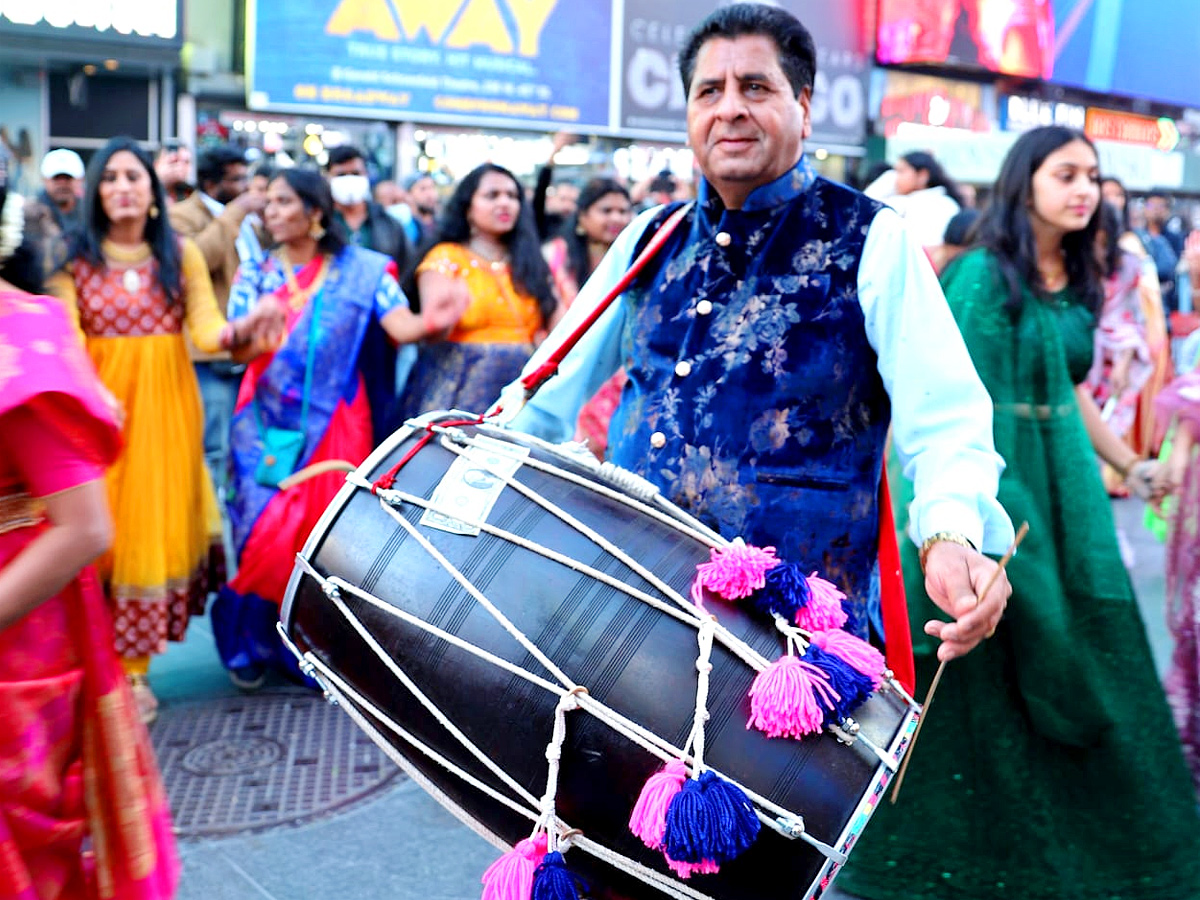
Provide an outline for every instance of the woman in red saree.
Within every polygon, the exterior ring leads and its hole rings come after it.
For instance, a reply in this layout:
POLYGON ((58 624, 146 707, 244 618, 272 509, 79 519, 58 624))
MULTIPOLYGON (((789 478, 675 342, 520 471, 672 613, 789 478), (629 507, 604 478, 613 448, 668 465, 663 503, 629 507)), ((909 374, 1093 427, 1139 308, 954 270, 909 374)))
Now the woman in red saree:
POLYGON ((20 247, 20 198, 7 197, 0 182, 0 385, 0 723, 0 897, 10 900, 159 900, 173 896, 179 871, 166 803, 148 739, 114 650, 112 626, 102 593, 88 564, 110 546, 112 532, 103 473, 121 449, 118 427, 78 336, 58 300, 28 293, 39 279, 39 265, 27 245, 20 247))
POLYGON ((270 181, 264 220, 278 247, 266 260, 240 267, 228 301, 232 316, 248 314, 266 298, 277 298, 287 311, 285 340, 279 348, 249 363, 232 419, 228 511, 238 568, 211 610, 218 651, 235 684, 248 690, 261 684, 269 667, 299 678, 296 661, 283 646, 274 628, 296 554, 345 479, 344 472, 330 471, 280 483, 279 478, 326 461, 360 464, 387 432, 394 404, 395 347, 447 328, 463 311, 449 303, 430 303, 419 316, 412 312, 393 275, 394 265, 384 255, 347 244, 334 226, 332 201, 327 184, 314 172, 287 168, 270 181), (282 433, 293 437, 294 456, 281 466, 285 454, 269 442, 282 433))

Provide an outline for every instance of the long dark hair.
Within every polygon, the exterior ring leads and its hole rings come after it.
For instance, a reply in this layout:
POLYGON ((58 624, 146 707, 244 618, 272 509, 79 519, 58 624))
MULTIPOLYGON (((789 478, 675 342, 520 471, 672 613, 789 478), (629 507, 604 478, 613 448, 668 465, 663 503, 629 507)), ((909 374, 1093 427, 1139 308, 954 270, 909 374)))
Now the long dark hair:
MULTIPOLYGON (((1037 247, 1030 216, 1033 201, 1032 178, 1051 153, 1075 141, 1082 141, 1094 150, 1094 146, 1082 132, 1062 126, 1044 126, 1026 132, 1013 144, 1004 160, 989 203, 982 213, 975 230, 977 244, 990 250, 998 259, 1009 290, 1007 308, 1015 317, 1022 307, 1021 283, 1025 283, 1039 296, 1046 296, 1037 264, 1037 247)), ((1103 298, 1099 262, 1096 257, 1095 242, 1099 216, 1094 214, 1083 230, 1067 233, 1062 240, 1069 287, 1092 310, 1099 310, 1103 298)))
POLYGON ((580 286, 592 273, 592 268, 587 236, 579 232, 579 218, 603 198, 611 194, 618 194, 630 201, 630 196, 625 187, 615 180, 608 178, 596 178, 589 181, 580 192, 575 213, 560 233, 566 245, 568 262, 571 274, 580 286))
POLYGON ((1104 240, 1100 255, 1102 274, 1105 277, 1111 276, 1118 268, 1122 253, 1119 242, 1124 230, 1121 214, 1117 207, 1108 201, 1101 201, 1098 216, 1098 230, 1103 236, 1104 240))
POLYGON ((100 243, 107 237, 111 223, 100 200, 99 190, 105 168, 112 157, 118 152, 127 151, 133 154, 149 175, 151 193, 151 209, 144 228, 144 237, 158 263, 160 283, 170 303, 180 303, 182 295, 182 261, 179 240, 168 222, 166 197, 162 184, 155 170, 151 156, 131 137, 119 136, 110 139, 92 158, 87 168, 82 210, 83 227, 77 238, 76 253, 94 265, 101 266, 105 263, 100 243))
MULTIPOLYGON (((0 260, 0 278, 8 282, 18 289, 33 294, 41 293, 43 286, 43 271, 36 239, 31 233, 28 217, 26 218, 21 243, 10 255, 0 260)), ((2 213, 8 198, 6 165, 0 160, 0 213, 2 213)))
POLYGON ((501 174, 512 180, 517 189, 519 211, 513 227, 502 239, 509 253, 511 277, 514 285, 519 291, 536 299, 544 321, 548 321, 555 311, 558 302, 552 290, 550 272, 541 252, 541 247, 533 221, 533 215, 519 181, 508 169, 491 163, 484 163, 470 172, 460 181, 444 209, 430 247, 439 243, 448 242, 466 245, 470 237, 470 227, 467 220, 467 213, 484 175, 490 172, 501 174))
POLYGON ((270 183, 282 179, 297 195, 301 201, 307 214, 318 210, 320 214, 319 225, 325 232, 317 241, 318 250, 336 257, 346 247, 346 240, 341 229, 335 221, 333 213, 333 202, 329 186, 319 172, 310 169, 294 168, 280 168, 270 178, 270 183))
POLYGON ((927 188, 942 187, 947 195, 961 207, 965 205, 963 197, 956 182, 952 179, 933 155, 924 151, 911 151, 900 158, 915 170, 928 172, 927 188))

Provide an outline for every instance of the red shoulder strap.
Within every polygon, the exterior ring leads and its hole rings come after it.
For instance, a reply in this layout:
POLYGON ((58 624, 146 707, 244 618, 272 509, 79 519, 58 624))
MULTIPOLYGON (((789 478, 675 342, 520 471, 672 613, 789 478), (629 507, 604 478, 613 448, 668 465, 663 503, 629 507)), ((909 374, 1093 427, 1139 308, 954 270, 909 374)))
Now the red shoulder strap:
POLYGON ((576 329, 566 336, 539 367, 521 379, 526 391, 526 399, 532 397, 545 381, 556 374, 559 365, 568 353, 620 295, 624 292, 651 258, 656 254, 690 210, 694 204, 688 203, 681 206, 664 221, 657 233, 637 257, 623 277, 595 307, 576 329))
POLYGON ((909 618, 886 468, 881 475, 879 491, 879 540, 878 561, 880 577, 882 621, 885 633, 885 659, 896 678, 911 695, 915 689, 915 668, 909 618))

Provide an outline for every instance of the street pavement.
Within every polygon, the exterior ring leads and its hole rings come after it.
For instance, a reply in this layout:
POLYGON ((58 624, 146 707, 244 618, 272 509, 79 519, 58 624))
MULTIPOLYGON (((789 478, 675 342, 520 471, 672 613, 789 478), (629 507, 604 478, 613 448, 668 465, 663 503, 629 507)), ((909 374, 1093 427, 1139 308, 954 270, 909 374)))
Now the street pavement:
MULTIPOLYGON (((207 618, 193 620, 187 640, 154 662, 150 679, 162 703, 161 715, 151 730, 175 816, 183 868, 179 900, 317 900, 331 897, 365 900, 471 900, 480 894, 479 877, 499 852, 452 817, 401 772, 350 724, 346 715, 306 690, 275 681, 257 694, 243 695, 231 686, 218 660, 207 618)), ((1127 539, 1142 614, 1160 673, 1165 667, 1172 646, 1164 622, 1163 550, 1142 526, 1142 506, 1132 499, 1113 503, 1119 528, 1127 539)), ((825 896, 849 900, 835 891, 825 896)))

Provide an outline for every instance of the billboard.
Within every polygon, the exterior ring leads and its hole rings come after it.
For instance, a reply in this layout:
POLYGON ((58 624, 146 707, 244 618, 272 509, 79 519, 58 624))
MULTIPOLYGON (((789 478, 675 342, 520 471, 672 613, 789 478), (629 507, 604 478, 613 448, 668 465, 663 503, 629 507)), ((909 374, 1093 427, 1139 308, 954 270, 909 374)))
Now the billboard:
POLYGON ((527 125, 547 129, 602 130, 608 127, 612 0, 314 0, 299 4, 286 0, 252 0, 247 41, 250 108, 369 117, 500 126, 527 125))
POLYGON ((1200 106, 1200 80, 1186 76, 1200 54, 1200 15, 1197 0, 1156 0, 1152 5, 1120 0, 878 0, 877 59, 882 63, 944 64, 1044 80, 1094 91, 1154 99, 1183 106, 1200 106))
POLYGON ((1050 0, 1009 0, 1000 4, 992 0, 879 0, 877 44, 877 56, 881 63, 949 64, 1020 76, 1049 78, 1053 67, 1055 43, 1054 12, 1050 0))
MULTIPOLYGON (((621 65, 618 89, 619 109, 615 130, 624 134, 678 140, 685 134, 686 97, 677 71, 677 55, 688 33, 702 18, 721 5, 717 0, 625 0, 619 36, 621 65)), ((785 0, 775 3, 796 15, 812 33, 818 54, 812 109, 814 134, 809 142, 858 145, 865 139, 866 105, 866 81, 870 65, 865 10, 868 0, 844 0, 833 5, 825 0, 785 0)))
POLYGON ((42 38, 78 40, 119 48, 160 48, 177 54, 183 40, 180 27, 181 15, 181 0, 96 0, 92 2, 51 3, 47 2, 25 4, 0 2, 0 38, 11 50, 19 40, 42 38))
POLYGON ((1055 0, 1056 50, 1052 81, 1103 93, 1115 93, 1153 99, 1182 106, 1200 107, 1200 80, 1192 75, 1196 60, 1200 58, 1200 7, 1195 0, 1154 0, 1153 4, 1130 2, 1126 0, 1055 0))
MULTIPOLYGON (((299 5, 289 0, 250 0, 247 41, 248 103, 251 109, 312 114, 318 112, 383 119, 603 133, 677 141, 685 136, 685 97, 677 72, 677 52, 690 29, 724 0, 316 0, 299 5)), ((857 146, 864 140, 870 34, 865 9, 875 0, 786 0, 778 4, 794 12, 812 31, 818 50, 818 71, 813 100, 814 142, 857 146)))

